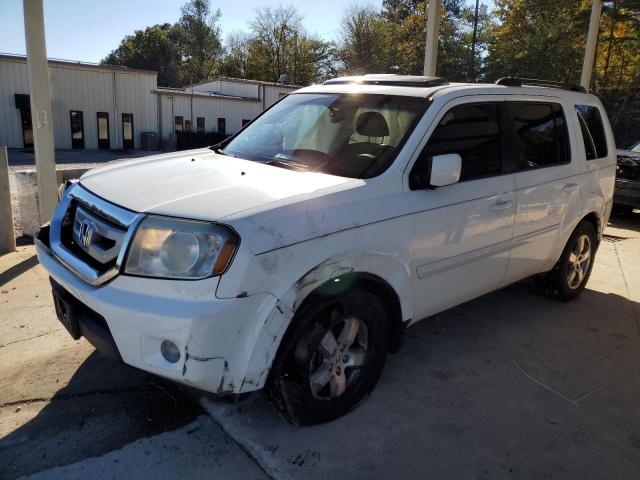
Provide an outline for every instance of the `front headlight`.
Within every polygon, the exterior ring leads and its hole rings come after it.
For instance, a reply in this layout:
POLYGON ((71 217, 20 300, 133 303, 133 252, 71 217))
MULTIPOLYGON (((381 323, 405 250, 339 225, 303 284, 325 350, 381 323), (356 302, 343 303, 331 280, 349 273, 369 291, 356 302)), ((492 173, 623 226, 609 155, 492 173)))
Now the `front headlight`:
POLYGON ((148 216, 141 223, 136 232, 126 260, 125 273, 135 275, 177 279, 199 279, 222 274, 230 263, 238 243, 237 236, 228 228, 208 222, 193 221, 157 216, 148 216))

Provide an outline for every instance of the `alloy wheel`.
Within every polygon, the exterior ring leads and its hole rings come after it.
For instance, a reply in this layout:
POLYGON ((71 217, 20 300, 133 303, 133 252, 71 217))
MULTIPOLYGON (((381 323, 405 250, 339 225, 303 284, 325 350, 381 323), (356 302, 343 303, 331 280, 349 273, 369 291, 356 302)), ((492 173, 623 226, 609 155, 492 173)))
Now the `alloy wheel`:
MULTIPOLYGON (((320 400, 333 400, 342 396, 357 380, 367 361, 368 337, 367 324, 356 316, 348 316, 333 324, 332 328, 328 329, 313 353, 309 367, 309 382, 313 397, 320 400)), ((333 317, 339 316, 339 312, 334 312, 333 317)))
POLYGON ((588 235, 584 234, 578 237, 569 256, 567 272, 567 283, 569 287, 574 290, 581 286, 589 270, 591 264, 592 254, 592 249, 591 240, 588 235))

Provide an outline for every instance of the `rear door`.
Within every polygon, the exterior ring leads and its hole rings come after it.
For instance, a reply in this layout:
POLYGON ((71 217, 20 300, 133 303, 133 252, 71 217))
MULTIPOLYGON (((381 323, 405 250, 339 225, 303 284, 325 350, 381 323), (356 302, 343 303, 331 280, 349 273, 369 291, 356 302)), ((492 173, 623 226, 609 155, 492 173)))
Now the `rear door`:
POLYGON ((513 148, 510 156, 516 184, 517 204, 513 244, 507 276, 509 282, 551 269, 557 260, 567 239, 582 211, 580 174, 567 124, 567 113, 560 100, 552 97, 542 97, 539 101, 529 98, 506 97, 513 148))
POLYGON ((446 104, 438 114, 411 172, 412 177, 425 170, 431 156, 457 152, 462 158, 462 175, 458 184, 432 189, 414 189, 408 193, 414 224, 414 240, 411 248, 415 318, 420 319, 502 286, 505 278, 513 230, 515 206, 515 185, 513 177, 507 170, 502 130, 503 116, 500 96, 472 96, 456 99, 446 104))

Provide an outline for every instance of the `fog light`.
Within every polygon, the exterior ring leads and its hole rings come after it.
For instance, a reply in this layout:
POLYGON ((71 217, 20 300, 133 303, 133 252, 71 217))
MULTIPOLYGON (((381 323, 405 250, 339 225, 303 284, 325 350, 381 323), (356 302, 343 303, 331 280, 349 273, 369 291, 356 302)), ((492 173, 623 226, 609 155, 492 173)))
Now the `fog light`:
POLYGON ((168 362, 173 363, 177 363, 180 359, 181 354, 179 349, 177 345, 171 341, 165 339, 161 344, 161 352, 163 356, 168 362))

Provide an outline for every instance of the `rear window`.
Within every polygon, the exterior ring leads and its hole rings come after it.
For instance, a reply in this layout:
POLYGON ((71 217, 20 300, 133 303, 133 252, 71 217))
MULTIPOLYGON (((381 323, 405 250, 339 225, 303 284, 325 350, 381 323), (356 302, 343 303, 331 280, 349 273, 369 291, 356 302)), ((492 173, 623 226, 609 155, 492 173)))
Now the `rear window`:
POLYGON ((561 106, 557 104, 530 102, 508 102, 509 109, 515 131, 519 156, 517 170, 524 170, 561 164, 568 163, 570 159, 565 118, 561 106))
POLYGON ((585 148, 587 160, 606 157, 608 153, 607 141, 601 115, 599 110, 596 106, 582 105, 577 105, 576 109, 582 132, 585 148))

